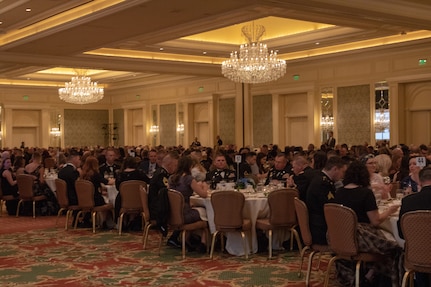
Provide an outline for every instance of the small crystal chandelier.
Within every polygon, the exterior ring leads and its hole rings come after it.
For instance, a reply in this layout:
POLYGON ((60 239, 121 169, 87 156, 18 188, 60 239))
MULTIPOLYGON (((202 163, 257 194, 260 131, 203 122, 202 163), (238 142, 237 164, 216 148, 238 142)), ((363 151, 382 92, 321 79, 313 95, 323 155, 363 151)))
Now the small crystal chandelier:
POLYGON ((66 82, 64 88, 59 88, 59 95, 60 99, 66 102, 74 104, 85 104, 94 103, 100 101, 104 96, 104 89, 99 87, 98 86, 97 82, 92 82, 90 77, 77 73, 77 75, 73 77, 70 82, 66 82))
POLYGON ((235 51, 230 54, 230 59, 222 62, 222 74, 227 78, 235 82, 248 83, 253 83, 253 84, 273 81, 278 79, 286 73, 286 61, 284 60, 277 59, 277 51, 272 51, 268 54, 267 45, 260 42, 265 30, 264 26, 260 25, 254 25, 254 23, 247 26, 242 27, 241 31, 248 43, 241 45, 239 53, 235 51))

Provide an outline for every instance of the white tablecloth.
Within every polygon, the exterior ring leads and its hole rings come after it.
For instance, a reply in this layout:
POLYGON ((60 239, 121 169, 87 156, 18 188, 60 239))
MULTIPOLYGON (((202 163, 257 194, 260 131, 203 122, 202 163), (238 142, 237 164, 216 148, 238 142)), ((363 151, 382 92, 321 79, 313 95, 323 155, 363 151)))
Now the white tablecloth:
POLYGON ((115 208, 115 200, 117 195, 119 191, 117 190, 115 185, 105 185, 108 194, 104 196, 105 202, 107 203, 111 203, 115 208))
POLYGON ((57 179, 57 173, 49 173, 44 179, 46 183, 51 190, 51 191, 56 192, 55 179, 57 179))
MULTIPOLYGON (((243 216, 250 219, 252 224, 251 235, 252 233, 252 249, 249 248, 250 252, 255 253, 258 251, 258 245, 255 227, 256 220, 259 218, 265 218, 269 216, 269 208, 266 196, 262 193, 256 193, 254 194, 246 194, 246 198, 243 211, 243 216)), ((198 206, 205 207, 209 228, 211 233, 215 233, 214 215, 214 211, 209 198, 202 198, 198 196, 192 196, 190 199, 192 206, 198 206)), ((244 255, 244 251, 241 236, 239 232, 229 232, 225 235, 227 239, 226 244, 226 249, 230 254, 240 256, 244 255)), ((273 232, 273 249, 281 249, 281 243, 289 238, 290 232, 285 232, 277 230, 273 232)))
MULTIPOLYGON (((398 213, 396 213, 386 219, 380 226, 382 229, 388 232, 393 235, 394 239, 396 240, 400 247, 404 248, 405 240, 401 238, 400 238, 397 224, 398 220, 398 213)), ((385 209, 384 205, 379 205, 379 212, 383 212, 385 209)), ((400 204, 400 200, 394 200, 392 204, 400 204)))

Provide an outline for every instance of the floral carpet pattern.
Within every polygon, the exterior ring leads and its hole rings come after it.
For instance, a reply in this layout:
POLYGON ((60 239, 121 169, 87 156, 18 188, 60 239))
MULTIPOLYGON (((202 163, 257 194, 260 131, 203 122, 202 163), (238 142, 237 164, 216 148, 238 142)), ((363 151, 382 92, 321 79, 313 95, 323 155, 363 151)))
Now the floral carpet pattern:
MULTIPOLYGON (((0 286, 63 286, 67 287, 102 286, 293 286, 304 286, 304 276, 298 278, 298 269, 300 261, 299 251, 279 252, 273 260, 267 260, 267 253, 254 254, 247 260, 243 257, 237 257, 216 251, 214 260, 210 260, 209 256, 188 251, 185 261, 181 259, 181 250, 172 248, 163 244, 160 257, 158 253, 158 235, 154 234, 150 235, 147 249, 143 250, 141 233, 124 233, 121 237, 114 231, 98 231, 94 234, 88 229, 82 229, 65 231, 60 228, 49 228, 0 235, 0 286)), ((323 286, 324 271, 314 271, 310 286, 323 286)), ((321 270, 326 270, 327 259, 321 261, 321 270)))

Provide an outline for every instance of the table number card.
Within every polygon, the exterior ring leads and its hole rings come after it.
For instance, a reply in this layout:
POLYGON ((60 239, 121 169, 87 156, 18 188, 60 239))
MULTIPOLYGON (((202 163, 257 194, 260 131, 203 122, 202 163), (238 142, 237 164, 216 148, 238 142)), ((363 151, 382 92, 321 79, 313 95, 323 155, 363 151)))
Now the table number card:
POLYGON ((426 166, 426 158, 424 157, 416 157, 416 165, 422 168, 426 166))

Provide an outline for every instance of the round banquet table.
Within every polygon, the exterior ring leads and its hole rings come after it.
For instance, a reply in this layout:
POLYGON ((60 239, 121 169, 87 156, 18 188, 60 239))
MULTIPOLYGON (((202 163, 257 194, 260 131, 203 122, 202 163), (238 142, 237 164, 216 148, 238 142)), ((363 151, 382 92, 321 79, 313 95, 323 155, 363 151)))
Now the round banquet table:
MULTIPOLYGON (((257 218, 265 218, 269 216, 269 208, 267 198, 264 193, 245 193, 245 202, 243 212, 244 218, 249 218, 252 224, 251 235, 252 248, 247 249, 252 253, 256 253, 258 250, 258 245, 255 225, 257 218)), ((212 206, 210 197, 202 198, 197 195, 195 195, 190 198, 190 202, 193 207, 205 207, 203 208, 197 208, 200 213, 203 220, 208 220, 209 229, 212 235, 215 231, 214 216, 214 211, 212 206)), ((229 232, 225 234, 226 236, 226 245, 225 247, 229 254, 240 256, 244 255, 244 251, 241 236, 239 232, 229 232)), ((273 249, 282 249, 282 242, 289 239, 290 232, 286 230, 275 230, 273 233, 273 249)))

